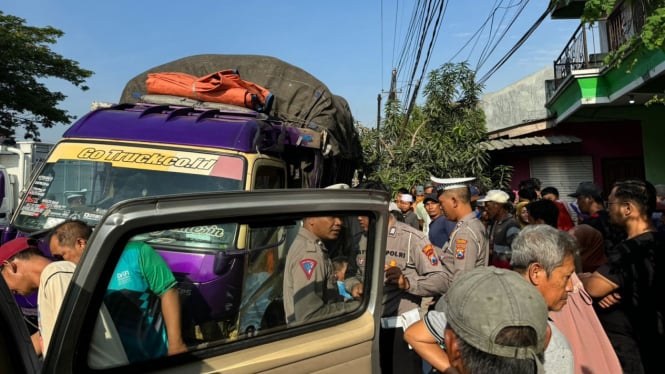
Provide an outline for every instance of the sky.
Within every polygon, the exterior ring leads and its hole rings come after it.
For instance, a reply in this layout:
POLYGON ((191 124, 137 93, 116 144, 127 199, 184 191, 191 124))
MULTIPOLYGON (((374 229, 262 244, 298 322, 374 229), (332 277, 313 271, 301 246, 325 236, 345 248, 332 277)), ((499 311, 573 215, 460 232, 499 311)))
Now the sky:
MULTIPOLYGON (((85 1, 61 0, 7 0, 0 4, 1 12, 25 19, 27 25, 37 27, 51 26, 65 33, 50 49, 64 57, 78 62, 82 68, 94 71, 94 75, 86 81, 89 91, 83 91, 66 81, 51 79, 44 82, 49 89, 60 91, 68 97, 59 106, 78 118, 88 112, 93 101, 117 102, 127 81, 149 68, 187 56, 199 54, 248 54, 272 56, 304 69, 324 83, 335 94, 347 99, 355 120, 368 127, 377 126, 377 97, 380 93, 385 104, 391 80, 391 70, 397 66, 404 67, 398 74, 398 91, 408 92, 408 84, 416 57, 415 47, 405 48, 415 0, 348 0, 326 1, 306 0, 258 1, 193 0, 185 2, 146 0, 85 1)), ((478 67, 477 76, 482 77, 508 52, 545 11, 548 0, 448 0, 425 74, 445 63, 467 61, 472 69, 478 67), (499 37, 520 9, 520 14, 498 43, 499 37)), ((552 64, 580 23, 575 20, 553 20, 548 17, 510 59, 485 82, 484 93, 495 92, 552 64)), ((60 125, 51 129, 41 129, 42 141, 55 143, 68 127, 60 125)), ((417 72, 419 76, 427 48, 424 49, 417 72)), ((17 130, 17 140, 21 140, 22 132, 17 130)), ((424 101, 421 95, 416 102, 421 105, 424 101)), ((425 47, 432 36, 428 32, 425 47)))

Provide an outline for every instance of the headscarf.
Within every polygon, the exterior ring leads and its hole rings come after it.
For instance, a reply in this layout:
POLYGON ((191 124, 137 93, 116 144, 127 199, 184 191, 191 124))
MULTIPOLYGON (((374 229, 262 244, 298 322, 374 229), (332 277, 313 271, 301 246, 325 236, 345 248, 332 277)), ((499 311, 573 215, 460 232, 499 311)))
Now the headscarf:
POLYGON ((521 228, 523 228, 529 223, 522 219, 520 214, 522 210, 529 202, 530 201, 521 201, 523 202, 519 202, 516 206, 515 213, 515 218, 516 220, 519 224, 521 228))

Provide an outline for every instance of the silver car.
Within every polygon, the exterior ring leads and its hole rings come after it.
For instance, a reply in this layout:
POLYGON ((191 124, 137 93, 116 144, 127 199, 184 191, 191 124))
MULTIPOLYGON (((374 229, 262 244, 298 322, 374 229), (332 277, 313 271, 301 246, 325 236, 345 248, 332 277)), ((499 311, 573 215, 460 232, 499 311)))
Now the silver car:
POLYGON ((378 341, 389 196, 383 192, 363 190, 297 190, 293 189, 177 195, 129 200, 110 208, 95 228, 73 276, 57 319, 47 355, 41 359, 35 354, 23 316, 4 280, 0 277, 0 313, 3 323, 3 332, 0 336, 0 371, 10 373, 83 373, 96 372, 247 373, 338 373, 342 371, 357 373, 379 372, 378 341), (182 313, 182 333, 189 352, 137 361, 120 366, 91 367, 89 363, 91 332, 100 310, 104 305, 108 285, 123 250, 128 241, 140 241, 150 245, 163 257, 177 279, 182 313), (295 324, 285 324, 282 285, 286 256, 305 216, 335 216, 343 219, 343 233, 334 243, 326 243, 330 251, 352 257, 353 239, 358 230, 357 219, 359 215, 370 216, 362 300, 357 308, 348 312, 295 324))

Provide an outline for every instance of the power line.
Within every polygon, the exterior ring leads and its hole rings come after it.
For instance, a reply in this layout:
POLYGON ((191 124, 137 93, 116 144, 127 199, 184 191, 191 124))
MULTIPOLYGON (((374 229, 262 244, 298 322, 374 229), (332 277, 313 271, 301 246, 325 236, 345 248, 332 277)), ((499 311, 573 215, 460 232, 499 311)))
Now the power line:
MULTIPOLYGON (((477 44, 480 39, 480 33, 484 31, 488 24, 488 23, 492 22, 492 23, 498 9, 508 9, 513 7, 519 5, 519 3, 515 5, 511 5, 507 7, 500 7, 504 0, 496 0, 493 5, 491 10, 488 15, 484 21, 480 26, 473 34, 455 53, 446 63, 451 63, 459 54, 467 48, 473 40, 474 43, 466 59, 468 62, 477 44)), ((490 29, 490 39, 492 32, 490 29)), ((494 27, 491 24, 490 28, 494 27)))
MULTIPOLYGON (((415 84, 414 89, 405 114, 404 122, 405 126, 408 121, 417 97, 422 80, 430 60, 433 48, 435 44, 440 29, 441 21, 445 14, 445 10, 447 9, 447 3, 443 0, 439 0, 438 7, 436 14, 436 20, 432 30, 432 34, 426 55, 425 61, 422 66, 420 76, 415 84)), ((431 19, 429 19, 427 27, 429 29, 434 16, 434 12, 431 19)))
MULTIPOLYGON (((488 46, 494 38, 494 24, 496 13, 501 6, 505 0, 497 0, 494 4, 493 8, 488 17, 489 25, 489 34, 486 42, 480 54, 481 59, 488 46)), ((475 42, 468 55, 466 61, 469 61, 475 49, 481 38, 479 36, 475 42)), ((487 22, 482 27, 483 31, 487 25, 487 22)), ((506 13, 504 10, 503 16, 504 18, 506 13)), ((496 27, 500 27, 501 22, 499 22, 499 26, 496 27)))
POLYGON ((494 51, 510 29, 519 16, 528 4, 530 0, 521 0, 517 5, 522 4, 521 6, 513 16, 507 27, 504 29, 502 33, 486 55, 483 54, 487 51, 487 47, 489 46, 489 42, 487 43, 485 48, 482 52, 475 70, 478 71, 485 63, 489 58, 489 57, 494 51))
POLYGON ((445 16, 447 8, 448 2, 443 0, 441 0, 438 15, 435 24, 432 36, 430 40, 430 45, 429 45, 426 57, 421 74, 421 80, 424 75, 426 69, 429 65, 434 45, 435 45, 439 35, 441 21, 445 16))
MULTIPOLYGON (((431 0, 428 1, 426 7, 422 5, 421 1, 419 0, 417 7, 421 10, 414 11, 414 17, 411 24, 415 28, 417 23, 419 33, 417 38, 418 42, 414 62, 409 69, 411 71, 411 75, 408 81, 410 83, 407 89, 405 97, 410 97, 411 93, 411 83, 413 83, 417 70, 428 30, 431 7, 431 0), (417 14, 422 14, 422 16, 416 18, 417 14)), ((400 68, 398 65, 398 72, 400 68)), ((402 51, 406 52, 406 49, 402 51)), ((411 56, 411 53, 407 54, 411 56)))
POLYGON ((508 59, 523 45, 532 33, 536 30, 551 11, 552 9, 552 5, 548 5, 547 9, 544 12, 529 29, 508 52, 504 56, 500 61, 496 64, 480 79, 476 82, 480 85, 483 85, 495 72, 499 70, 508 59))

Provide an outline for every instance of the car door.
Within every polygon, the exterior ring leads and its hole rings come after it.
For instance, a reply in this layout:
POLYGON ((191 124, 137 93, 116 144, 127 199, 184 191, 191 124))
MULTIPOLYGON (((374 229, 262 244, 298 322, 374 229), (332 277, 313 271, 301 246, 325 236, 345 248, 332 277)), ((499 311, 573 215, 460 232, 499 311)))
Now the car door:
POLYGON ((3 324, 2 331, 0 335, 0 372, 7 373, 38 373, 41 365, 32 345, 26 324, 16 303, 15 297, 9 290, 2 276, 0 276, 0 320, 3 324))
MULTIPOLYGON (((290 373, 312 372, 331 373, 343 370, 356 373, 378 372, 378 322, 380 318, 387 216, 388 194, 376 191, 350 190, 312 190, 246 191, 146 198, 127 201, 111 209, 95 229, 73 277, 61 309, 43 366, 45 373, 121 372, 224 373, 290 373), (186 341, 188 352, 172 356, 154 356, 115 366, 94 363, 93 337, 97 320, 105 308, 109 310, 119 332, 123 321, 117 322, 114 310, 126 311, 132 307, 112 308, 111 281, 122 275, 118 270, 131 243, 139 242, 153 248, 168 266, 176 278, 181 310, 182 338, 186 341), (292 243, 299 234, 303 221, 312 216, 340 217, 344 223, 340 238, 324 242, 329 256, 355 261, 353 248, 359 235, 357 220, 358 215, 369 216, 370 224, 366 233, 368 253, 364 259, 363 294, 361 302, 353 309, 287 325, 284 316, 284 264, 292 243)), ((139 324, 133 337, 142 336, 145 326, 139 324)), ((150 316, 150 324, 164 316, 155 314, 150 316)), ((311 263, 303 264, 300 271, 309 272, 311 263)))

